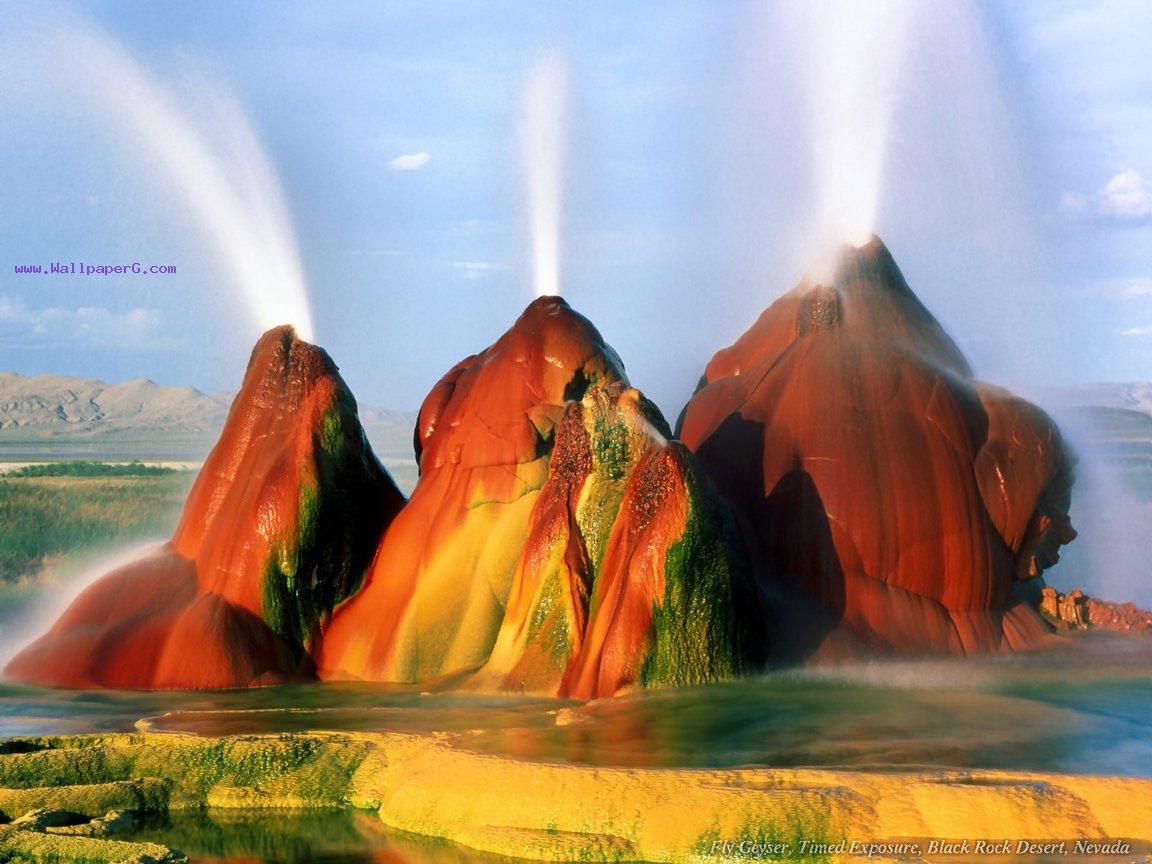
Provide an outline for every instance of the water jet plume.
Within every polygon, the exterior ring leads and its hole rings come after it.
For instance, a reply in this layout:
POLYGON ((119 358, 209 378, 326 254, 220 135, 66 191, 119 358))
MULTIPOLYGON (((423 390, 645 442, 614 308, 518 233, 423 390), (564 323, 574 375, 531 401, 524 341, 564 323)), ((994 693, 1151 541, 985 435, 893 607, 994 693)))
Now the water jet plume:
POLYGON ((533 285, 537 297, 560 294, 561 227, 564 174, 568 80, 567 64, 562 54, 553 52, 541 57, 530 71, 524 89, 520 135, 531 231, 533 285))
POLYGON ((0 20, 3 77, 19 81, 22 68, 50 69, 52 85, 97 111, 101 125, 115 128, 117 145, 124 148, 133 163, 153 164, 164 172, 167 181, 155 185, 174 189, 208 242, 261 330, 288 322, 306 340, 313 339, 313 325, 298 248, 284 193, 271 160, 238 100, 222 82, 200 74, 176 88, 151 74, 109 34, 77 14, 52 7, 35 15, 2 14, 0 20))
POLYGON ((858 3, 851 0, 828 0, 790 5, 787 13, 798 45, 802 45, 801 66, 810 123, 816 199, 817 235, 825 245, 847 242, 853 246, 866 245, 875 229, 886 153, 897 96, 896 86, 908 49, 907 38, 917 6, 913 0, 884 0, 874 3, 858 3))

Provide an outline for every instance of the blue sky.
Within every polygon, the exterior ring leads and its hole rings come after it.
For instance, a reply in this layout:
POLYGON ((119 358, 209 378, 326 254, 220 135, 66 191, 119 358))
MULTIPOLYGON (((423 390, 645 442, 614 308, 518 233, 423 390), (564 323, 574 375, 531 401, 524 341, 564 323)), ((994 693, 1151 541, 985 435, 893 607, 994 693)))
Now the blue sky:
MULTIPOLYGON (((813 180, 801 68, 830 47, 816 38, 797 45, 776 26, 780 8, 766 2, 508 3, 156 3, 121 0, 60 6, 6 4, 0 19, 0 193, 0 368, 27 373, 55 372, 120 380, 142 377, 209 390, 234 389, 258 327, 184 203, 125 130, 59 81, 74 57, 57 45, 34 62, 10 58, 32 56, 59 8, 108 33, 158 81, 187 80, 189 68, 227 85, 252 121, 279 175, 297 234, 317 332, 362 402, 413 409, 444 370, 499 335, 532 297, 526 212, 516 132, 525 73, 544 49, 567 56, 572 86, 561 272, 565 295, 619 350, 635 383, 675 416, 711 353, 731 341, 803 272, 813 180), (13 274, 15 264, 115 260, 178 265, 175 277, 37 277, 13 274)), ((927 3, 907 39, 876 225, 919 295, 955 335, 981 376, 1029 391, 1054 383, 1149 379, 1152 370, 1152 3, 1130 2, 927 3)))

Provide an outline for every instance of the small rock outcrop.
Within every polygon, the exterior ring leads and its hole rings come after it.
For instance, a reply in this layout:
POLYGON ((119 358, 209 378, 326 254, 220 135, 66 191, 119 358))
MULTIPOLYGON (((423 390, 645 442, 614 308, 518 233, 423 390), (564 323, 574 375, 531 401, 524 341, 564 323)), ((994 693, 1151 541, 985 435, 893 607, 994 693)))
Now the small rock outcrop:
POLYGON ((1152 635, 1152 612, 1138 608, 1132 602, 1118 603, 1100 600, 1086 595, 1078 587, 1069 593, 1063 593, 1051 586, 1043 586, 1039 608, 1043 617, 1058 630, 1106 630, 1120 633, 1152 635))

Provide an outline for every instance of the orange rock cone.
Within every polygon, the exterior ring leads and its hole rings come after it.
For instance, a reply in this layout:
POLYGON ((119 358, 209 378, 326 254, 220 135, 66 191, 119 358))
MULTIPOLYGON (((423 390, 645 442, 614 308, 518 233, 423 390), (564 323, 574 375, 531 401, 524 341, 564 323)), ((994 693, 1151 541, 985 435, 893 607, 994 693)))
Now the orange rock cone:
POLYGON ((706 680, 735 672, 743 664, 731 582, 738 567, 733 530, 723 533, 723 512, 693 470, 691 454, 671 441, 660 413, 627 383, 622 364, 592 325, 558 297, 534 301, 510 330, 487 350, 458 364, 436 386, 421 408, 416 443, 421 475, 410 501, 386 532, 362 592, 338 609, 324 635, 319 662, 321 677, 410 682, 469 676, 469 686, 595 696, 647 681, 706 680))
POLYGON ((185 689, 242 687, 313 673, 310 651, 333 606, 357 589, 383 528, 403 505, 403 497, 372 453, 358 421, 355 402, 328 355, 284 327, 269 331, 259 340, 221 436, 195 482, 172 540, 154 553, 98 580, 79 596, 47 633, 16 656, 5 670, 10 678, 53 686, 185 689))
POLYGON ((781 640, 795 656, 853 656, 863 653, 966 653, 1036 645, 1047 632, 1033 609, 1017 600, 1016 585, 1057 561, 1057 548, 1075 537, 1068 516, 1073 463, 1054 424, 1041 410, 1000 389, 975 381, 961 352, 910 289, 885 246, 876 238, 860 249, 845 248, 831 284, 805 282, 773 304, 735 344, 715 355, 681 419, 681 436, 735 510, 751 546, 758 582, 774 599, 781 640))
POLYGON ((534 301, 510 330, 488 349, 459 363, 433 388, 420 410, 415 445, 421 476, 409 501, 385 535, 360 594, 338 610, 325 634, 321 663, 322 676, 389 681, 422 681, 477 668, 485 662, 495 641, 534 503, 546 478, 553 433, 568 398, 580 396, 591 381, 623 381, 623 366, 592 325, 557 297, 534 301))

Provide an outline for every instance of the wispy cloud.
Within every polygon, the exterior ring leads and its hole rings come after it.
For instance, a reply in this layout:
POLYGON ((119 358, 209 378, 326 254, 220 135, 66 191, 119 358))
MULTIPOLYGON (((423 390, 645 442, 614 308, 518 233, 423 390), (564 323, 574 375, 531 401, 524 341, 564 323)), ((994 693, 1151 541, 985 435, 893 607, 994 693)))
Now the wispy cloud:
POLYGON ((1137 297, 1152 296, 1152 278, 1138 278, 1129 281, 1123 292, 1124 296, 1129 297, 1137 297))
POLYGON ((1131 337, 1143 337, 1152 336, 1152 326, 1140 326, 1119 330, 1120 335, 1131 337))
POLYGON ((10 338, 33 337, 37 342, 48 343, 70 342, 85 345, 136 350, 151 350, 174 347, 176 341, 164 334, 162 317, 154 310, 139 307, 120 312, 97 306, 31 308, 19 297, 0 296, 0 334, 10 338))
POLYGON ((466 279, 473 280, 482 278, 492 273, 508 270, 508 265, 492 262, 488 262, 468 261, 470 262, 454 262, 452 267, 464 271, 466 279))
POLYGON ((1074 192, 1066 193, 1061 200, 1059 207, 1061 213, 1070 217, 1090 217, 1126 225, 1137 225, 1152 222, 1152 184, 1134 169, 1126 168, 1115 175, 1101 188, 1091 196, 1074 192))
POLYGON ((1152 186, 1135 169, 1126 169, 1113 177, 1097 195, 1099 212, 1122 221, 1145 221, 1152 217, 1152 186))
POLYGON ((404 154, 395 157, 388 162, 389 168, 395 171, 411 171, 420 169, 430 161, 430 155, 426 152, 416 152, 418 153, 404 154))

